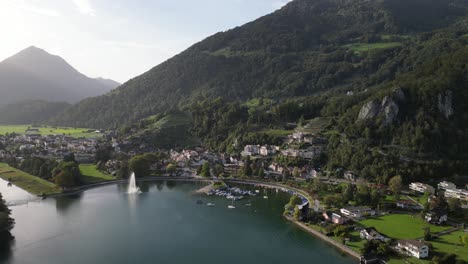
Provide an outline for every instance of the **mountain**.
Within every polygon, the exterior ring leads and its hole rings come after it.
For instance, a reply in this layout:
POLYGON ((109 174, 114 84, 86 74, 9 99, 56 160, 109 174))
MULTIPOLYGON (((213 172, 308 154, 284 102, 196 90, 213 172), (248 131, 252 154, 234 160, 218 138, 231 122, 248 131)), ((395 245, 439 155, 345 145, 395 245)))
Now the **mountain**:
POLYGON ((64 102, 75 103, 85 98, 103 94, 120 85, 115 82, 102 79, 92 79, 80 73, 59 56, 52 55, 41 49, 34 47, 30 47, 0 62, 0 93, 5 96, 0 98, 0 106, 26 100, 44 100, 56 102, 64 102))
POLYGON ((100 77, 94 79, 103 85, 109 88, 109 90, 113 89, 121 85, 122 84, 110 79, 107 79, 100 77))
MULTIPOLYGON (((296 0, 274 13, 240 27, 210 37, 138 77, 133 79, 106 95, 85 100, 55 119, 55 123, 93 127, 99 126, 114 127, 131 123, 156 113, 164 112, 203 98, 221 96, 229 101, 244 100, 256 97, 283 98, 316 94, 333 88, 354 85, 366 78, 365 74, 377 72, 376 65, 371 69, 367 69, 367 58, 355 53, 367 47, 383 52, 396 52, 409 48, 405 45, 413 45, 407 37, 422 32, 445 27, 466 15, 466 1, 452 0, 390 0, 380 1, 358 0, 296 0), (418 8, 407 9, 408 4, 418 8)), ((411 69, 419 61, 409 61, 404 70, 411 69)), ((394 78, 394 72, 382 78, 394 78)))

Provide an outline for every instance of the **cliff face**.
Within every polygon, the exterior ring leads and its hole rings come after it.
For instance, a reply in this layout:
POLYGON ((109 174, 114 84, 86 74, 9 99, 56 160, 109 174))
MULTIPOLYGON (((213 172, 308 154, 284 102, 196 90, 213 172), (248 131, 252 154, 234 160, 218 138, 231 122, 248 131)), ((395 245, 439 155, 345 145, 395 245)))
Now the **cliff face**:
POLYGON ((452 107, 453 97, 453 92, 450 90, 448 90, 443 93, 440 93, 438 96, 438 108, 441 114, 447 119, 449 119, 451 115, 455 114, 454 113, 453 106, 452 107))
POLYGON ((393 96, 386 96, 381 100, 373 100, 365 104, 361 109, 358 116, 358 121, 371 121, 375 122, 377 117, 380 116, 382 117, 382 123, 385 125, 390 125, 396 121, 400 110, 398 103, 402 103, 405 99, 405 95, 401 89, 396 89, 392 95, 393 96))

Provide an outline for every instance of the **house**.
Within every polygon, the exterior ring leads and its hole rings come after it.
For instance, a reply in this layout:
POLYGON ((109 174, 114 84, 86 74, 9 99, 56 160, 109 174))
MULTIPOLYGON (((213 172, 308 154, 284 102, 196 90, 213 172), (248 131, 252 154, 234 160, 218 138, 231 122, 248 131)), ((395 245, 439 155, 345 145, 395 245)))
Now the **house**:
POLYGON ((422 210, 423 208, 423 207, 416 203, 410 200, 400 200, 396 202, 396 207, 399 208, 407 209, 412 210, 422 210))
POLYGON ((312 143, 314 137, 312 134, 308 133, 300 132, 296 132, 298 133, 293 133, 293 134, 289 136, 289 141, 290 143, 294 142, 305 143, 312 143))
POLYGON ((437 186, 438 188, 439 189, 445 190, 450 189, 456 189, 456 185, 453 183, 445 181, 440 182, 437 186))
POLYGON ((242 151, 241 155, 244 156, 251 156, 258 155, 260 152, 260 147, 257 145, 247 145, 244 147, 244 151, 242 151))
POLYGON ((268 168, 272 171, 276 173, 282 174, 285 170, 285 167, 278 163, 272 163, 268 168))
POLYGON ((435 224, 441 224, 446 222, 448 218, 447 217, 447 211, 442 209, 436 209, 432 210, 425 215, 425 219, 428 223, 435 224))
POLYGON ((410 190, 422 193, 429 193, 433 194, 435 191, 433 187, 429 185, 418 182, 414 182, 410 184, 409 187, 410 190))
POLYGON ((354 172, 350 171, 346 171, 345 173, 344 171, 344 178, 348 180, 353 182, 356 181, 357 177, 357 176, 354 172))
POLYGON ((322 214, 323 217, 325 221, 330 222, 332 222, 332 215, 333 213, 329 211, 327 212, 328 211, 324 211, 322 214))
POLYGON ((400 240, 397 242, 397 246, 396 248, 400 250, 404 253, 410 256, 412 256, 420 259, 423 258, 427 258, 429 255, 429 247, 422 242, 417 240, 400 240))
POLYGON ((369 241, 374 240, 379 240, 383 242, 390 240, 375 230, 375 228, 371 227, 369 228, 365 228, 360 231, 360 235, 361 239, 365 239, 369 241))
POLYGON ((332 213, 332 223, 336 224, 340 224, 340 225, 345 223, 348 222, 349 219, 341 215, 336 213, 332 213))
POLYGON ((275 146, 265 145, 260 148, 259 154, 263 156, 268 156, 276 154, 279 149, 279 147, 275 146))
POLYGON ((366 216, 371 216, 375 215, 375 211, 370 208, 366 206, 359 206, 355 207, 349 207, 341 208, 340 211, 343 215, 350 217, 356 218, 360 218, 366 216))
POLYGON ((447 198, 454 198, 465 201, 468 201, 468 192, 467 190, 459 189, 446 189, 445 192, 444 196, 447 198))

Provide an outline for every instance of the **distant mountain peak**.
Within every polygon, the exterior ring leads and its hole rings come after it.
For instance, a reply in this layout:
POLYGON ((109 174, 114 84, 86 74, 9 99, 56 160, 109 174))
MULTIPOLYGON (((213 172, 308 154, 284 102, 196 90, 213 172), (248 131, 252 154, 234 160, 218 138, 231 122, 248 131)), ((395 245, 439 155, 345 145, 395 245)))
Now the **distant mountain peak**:
POLYGON ((70 103, 74 103, 88 97, 101 95, 120 85, 120 84, 111 80, 97 79, 90 78, 81 73, 73 67, 60 56, 51 54, 45 50, 35 46, 31 46, 22 50, 1 62, 0 63, 0 94, 7 95, 0 99, 0 106, 9 103, 14 103, 18 101, 31 100, 65 101, 70 103))

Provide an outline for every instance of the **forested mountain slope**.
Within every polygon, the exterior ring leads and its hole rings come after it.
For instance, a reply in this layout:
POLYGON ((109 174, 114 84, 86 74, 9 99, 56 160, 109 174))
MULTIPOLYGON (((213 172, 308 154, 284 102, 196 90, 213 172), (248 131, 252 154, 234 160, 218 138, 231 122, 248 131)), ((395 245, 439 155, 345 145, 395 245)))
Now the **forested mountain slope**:
POLYGON ((229 101, 242 101, 258 97, 273 98, 277 100, 300 96, 307 96, 337 89, 362 89, 393 80, 396 74, 407 72, 439 52, 435 46, 423 54, 414 50, 414 46, 423 47, 425 42, 432 38, 432 34, 421 34, 439 29, 453 28, 453 34, 461 34, 463 23, 459 21, 466 17, 466 1, 454 0, 389 0, 379 1, 357 0, 296 0, 274 13, 240 27, 210 37, 144 74, 129 81, 117 89, 105 95, 85 100, 52 120, 56 124, 86 127, 118 127, 123 124, 129 124, 151 115, 176 109, 202 99, 220 96, 229 101))

